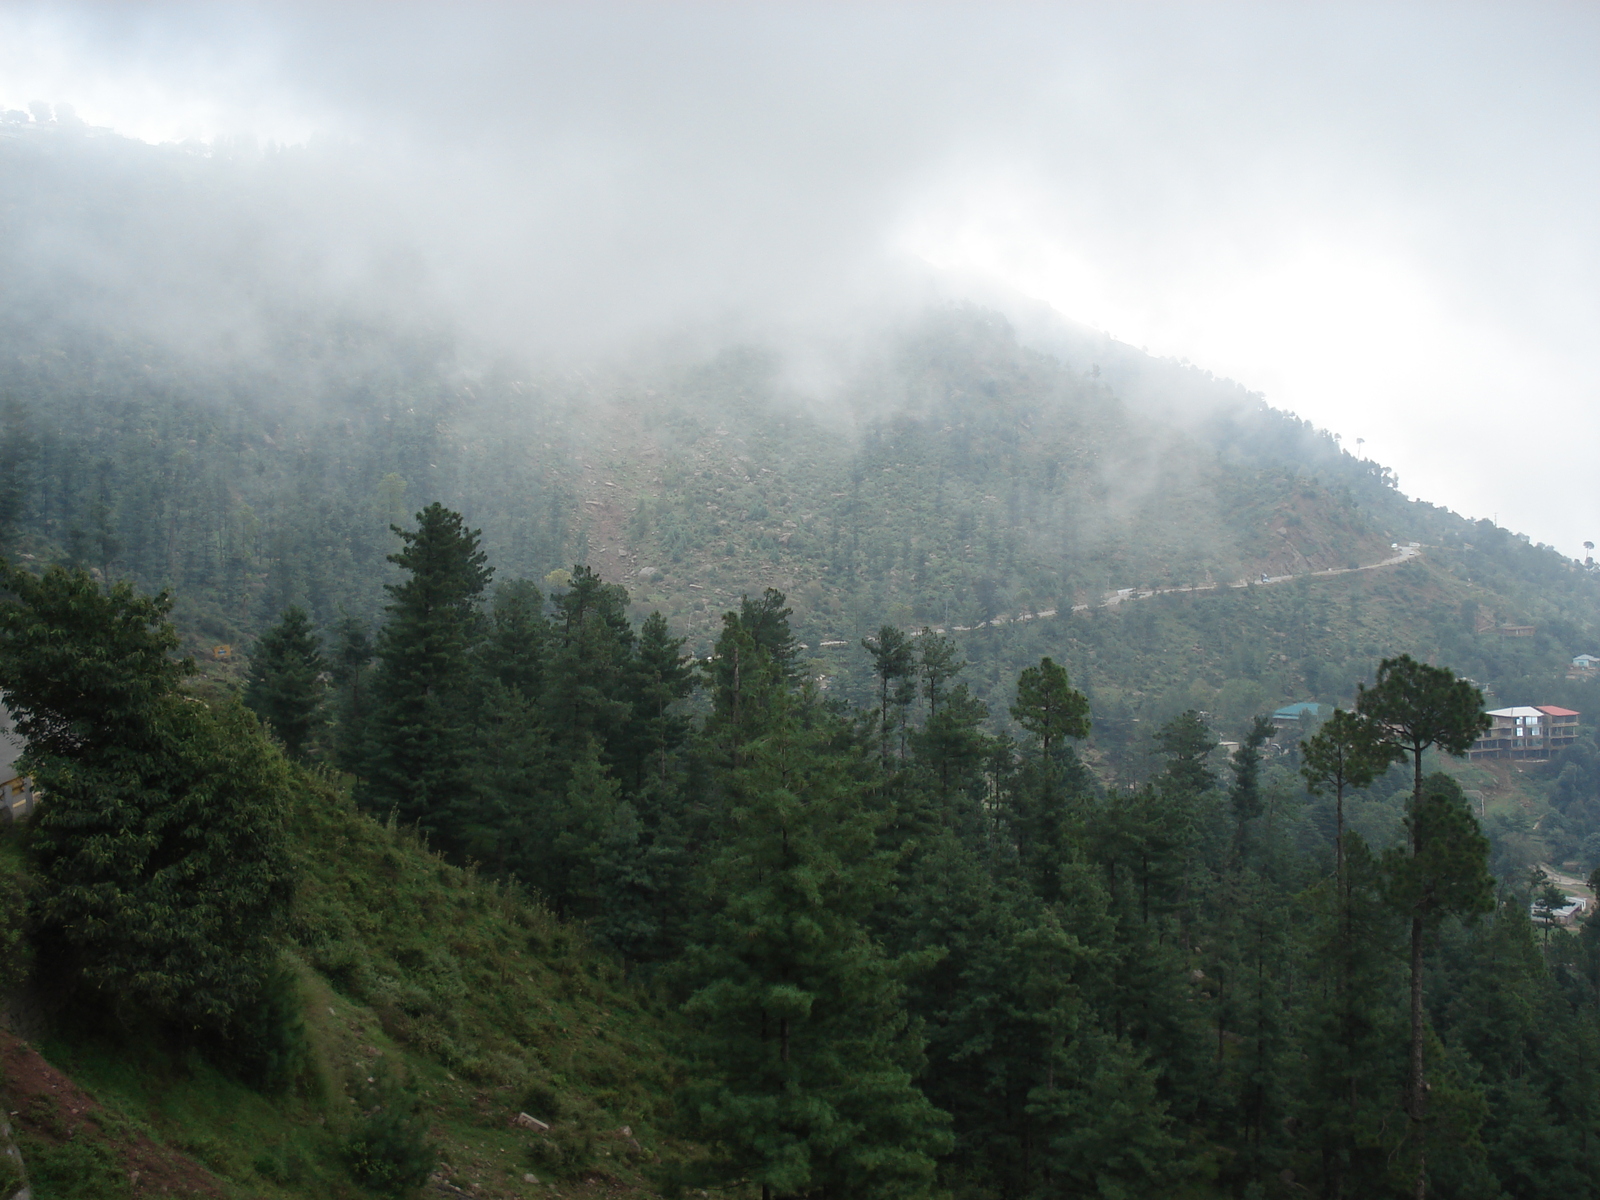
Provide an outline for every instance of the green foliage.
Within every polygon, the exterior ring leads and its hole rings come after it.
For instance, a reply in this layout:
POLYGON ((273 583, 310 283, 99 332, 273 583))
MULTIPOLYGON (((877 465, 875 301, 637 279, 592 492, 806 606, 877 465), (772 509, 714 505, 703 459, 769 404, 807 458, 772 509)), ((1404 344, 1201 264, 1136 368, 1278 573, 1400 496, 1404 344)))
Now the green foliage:
POLYGON ((1450 669, 1428 665, 1403 654, 1380 663, 1373 686, 1358 685, 1356 711, 1382 728, 1384 739, 1397 749, 1410 753, 1414 758, 1416 795, 1420 801, 1422 785, 1422 751, 1433 745, 1455 756, 1463 755, 1479 734, 1490 728, 1492 722, 1485 712, 1482 691, 1467 681, 1458 679, 1450 669))
POLYGON ((306 999, 296 972, 282 957, 268 967, 259 990, 250 1002, 239 1009, 212 1048, 213 1055, 256 1089, 271 1094, 286 1092, 297 1084, 309 1084, 313 1059, 311 1043, 304 1018, 306 999))
POLYGON ((7 831, 0 828, 0 998, 6 997, 26 979, 32 967, 33 951, 27 928, 28 896, 28 880, 19 856, 14 854, 7 831))
POLYGON ((292 888, 282 830, 290 782, 289 770, 249 714, 231 702, 212 710, 176 690, 188 667, 164 657, 176 640, 165 620, 165 600, 146 600, 121 585, 104 594, 85 573, 51 569, 41 580, 7 567, 4 580, 14 599, 0 609, 0 676, 28 748, 21 764, 47 798, 34 818, 29 848, 41 886, 34 903, 40 945, 89 989, 108 1002, 134 1004, 192 1027, 221 1028, 256 995, 273 954, 271 943, 292 888))
POLYGON ((1215 777, 1206 765, 1206 759, 1218 743, 1196 710, 1189 710, 1182 713, 1157 732, 1154 739, 1158 749, 1168 756, 1168 764, 1163 774, 1162 786, 1176 795, 1196 797, 1215 785, 1215 777))
POLYGON ((880 758, 887 763, 893 724, 890 709, 892 698, 902 724, 905 709, 915 697, 916 689, 914 675, 916 659, 914 646, 909 636, 895 626, 883 625, 875 637, 862 638, 861 644, 871 657, 879 689, 879 706, 880 758))
POLYGON ((1089 735, 1089 705, 1086 696, 1070 687, 1067 671, 1045 656, 1037 666, 1026 668, 1018 678, 1016 703, 1011 708, 1011 715, 1030 733, 1039 739, 1044 755, 1049 756, 1052 744, 1063 738, 1083 738, 1089 735))
MULTIPOLYGON (((316 732, 323 689, 324 663, 306 611, 293 605, 282 614, 281 620, 261 637, 252 657, 248 681, 242 702, 267 724, 282 744, 289 758, 302 761, 316 732)), ((349 660, 356 652, 353 647, 344 649, 344 657, 349 660)))
POLYGON ((460 516, 435 502, 416 514, 416 530, 395 529, 404 546, 388 559, 410 575, 401 583, 387 585, 389 619, 377 641, 378 670, 371 686, 373 711, 368 728, 364 800, 379 810, 397 809, 403 819, 435 832, 450 832, 471 795, 470 732, 466 709, 470 659, 483 633, 480 597, 493 574, 479 545, 479 533, 465 528, 460 516))
POLYGON ((934 1157, 949 1145, 942 1118, 911 1081, 919 1045, 904 1019, 896 964, 886 958, 864 925, 873 905, 888 895, 892 863, 875 845, 884 814, 863 804, 861 789, 851 778, 861 750, 835 748, 841 732, 812 699, 790 693, 774 661, 741 630, 730 625, 729 649, 743 641, 738 693, 727 701, 759 714, 740 727, 727 782, 729 832, 701 879, 709 905, 705 923, 682 968, 697 1078, 681 1095, 679 1107, 685 1130, 709 1148, 705 1176, 720 1181, 753 1180, 777 1197, 814 1193, 882 1197, 925 1195, 932 1182, 934 1157))
POLYGON ((1256 716, 1230 759, 1234 780, 1230 792, 1230 798, 1241 833, 1246 822, 1260 816, 1265 809, 1260 790, 1261 749, 1276 730, 1270 718, 1256 716))
POLYGON ((31 1194, 38 1200, 120 1200, 133 1194, 127 1176, 112 1150, 101 1141, 88 1138, 76 1138, 54 1143, 33 1137, 23 1137, 19 1143, 28 1172, 31 1194))
POLYGON ((1447 774, 1436 773, 1425 778, 1421 800, 1406 818, 1411 845, 1409 850, 1394 848, 1384 854, 1390 900, 1399 911, 1431 924, 1453 915, 1465 916, 1492 910, 1495 883, 1487 868, 1489 844, 1467 804, 1459 784, 1447 774))
POLYGON ((533 1138, 527 1150, 529 1164, 557 1178, 565 1180, 578 1178, 596 1165, 598 1144, 596 1132, 586 1124, 578 1121, 558 1121, 548 1130, 533 1138))
POLYGON ((101 753, 148 738, 152 710, 173 694, 180 680, 194 672, 193 662, 169 658, 179 641, 167 618, 173 601, 166 593, 146 598, 125 581, 104 592, 85 572, 51 568, 40 577, 0 562, 0 584, 10 598, 0 609, 0 674, 17 727, 35 758, 101 753))
POLYGON ((1344 788, 1362 788, 1367 786, 1391 763, 1397 760, 1398 748, 1384 740, 1382 728, 1374 721, 1336 708, 1331 716, 1312 737, 1303 740, 1299 745, 1303 763, 1301 771, 1309 790, 1316 794, 1329 785, 1341 793, 1344 788))
POLYGON ((438 1160, 438 1148, 428 1140, 427 1121, 418 1109, 414 1093, 382 1067, 377 1075, 358 1089, 357 1102, 359 1115, 344 1140, 343 1153, 352 1176, 369 1190, 383 1197, 405 1197, 414 1193, 428 1178, 438 1160))
MULTIPOLYGON (((364 776, 363 798, 396 827, 360 819, 325 779, 295 784, 300 890, 287 933, 350 1003, 368 1003, 404 1052, 485 1087, 588 1093, 630 1120, 674 1088, 619 977, 654 980, 705 940, 732 903, 716 873, 741 881, 750 814, 783 808, 768 711, 780 680, 826 677, 828 704, 799 705, 793 756, 833 764, 797 771, 796 823, 813 802, 888 862, 886 883, 835 933, 867 971, 872 1011, 906 1016, 894 1050, 957 1137, 937 1186, 965 1196, 1083 1194, 1381 1195, 1405 1186, 1405 918, 1383 902, 1382 855, 1410 831, 1478 858, 1469 826, 1384 779, 1299 751, 1334 804, 1295 790, 1295 759, 1260 758, 1218 790, 1210 720, 1228 736, 1266 705, 1304 697, 1343 702, 1374 660, 1403 648, 1491 683, 1504 702, 1588 704, 1558 678, 1565 657, 1600 635, 1594 582, 1552 551, 1398 496, 1390 475, 1240 390, 1103 344, 1054 357, 1027 350, 993 314, 946 311, 907 331, 877 373, 845 385, 890 407, 848 441, 789 406, 773 359, 753 350, 636 376, 656 394, 596 419, 597 389, 545 374, 466 369, 441 340, 294 315, 267 367, 191 366, 147 343, 58 330, 28 317, 3 324, 0 381, 27 400, 0 433, 11 463, 0 531, 17 550, 174 587, 189 645, 244 641, 293 604, 329 633, 339 764, 364 776), (377 671, 364 644, 406 496, 449 495, 444 543, 471 541, 507 578, 560 579, 551 601, 520 580, 465 605, 440 640, 392 610, 377 671), (1080 759, 1018 707, 1045 754, 1024 754, 988 722, 1047 653, 1093 705, 1095 738, 1080 759), (1427 542, 1424 559, 1404 567, 1235 590, 1258 573, 1372 562, 1403 536, 1427 542), (917 642, 913 676, 856 652, 861 634, 940 622, 917 642), (505 883, 514 873, 622 958, 615 966, 505 883), (1139 406, 1199 389, 1194 421, 1159 423, 1139 406), (718 637, 705 708, 692 711, 689 663, 718 637), (1540 628, 1525 640, 1476 633, 1484 609, 1540 628), (1097 607, 1111 588, 1218 586, 1097 607), (626 591, 573 561, 633 563, 626 591), (427 853, 416 827, 456 861, 484 864, 477 878, 427 853), (982 626, 980 620, 1054 608, 1063 615, 982 626), (434 665, 394 687, 401 664, 434 665)), ((1589 930, 1530 938, 1522 898, 1475 924, 1431 917, 1417 953, 1430 982, 1425 1025, 1436 1194, 1584 1195, 1595 1114, 1593 1034, 1600 973, 1589 930)), ((1507 871, 1591 856, 1600 816, 1591 750, 1488 817, 1507 871)), ((1416 877, 1465 880, 1449 863, 1390 855, 1395 898, 1417 907, 1416 877)), ((838 898, 797 872, 758 895, 829 907, 838 898)), ((294 999, 261 992, 263 1028, 283 1030, 294 999)), ((562 1123, 583 1158, 599 1109, 562 1123)), ((10 172, 49 171, 0 146, 10 172)), ((260 1174, 288 1177, 289 1151, 260 1174)))

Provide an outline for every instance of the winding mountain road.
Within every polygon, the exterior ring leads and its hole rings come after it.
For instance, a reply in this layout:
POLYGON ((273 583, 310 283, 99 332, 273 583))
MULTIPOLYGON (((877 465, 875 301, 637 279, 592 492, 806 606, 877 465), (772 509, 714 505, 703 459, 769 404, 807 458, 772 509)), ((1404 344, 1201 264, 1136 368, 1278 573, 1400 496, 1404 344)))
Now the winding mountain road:
MULTIPOLYGON (((1274 586, 1305 578, 1326 578, 1396 566, 1421 556, 1422 548, 1418 542, 1395 546, 1395 553, 1382 560, 1353 567, 1333 568, 1297 575, 1262 576, 1258 581, 1240 580, 1234 582, 1144 589, 1126 588, 1109 593, 1097 604, 1080 604, 1072 606, 1071 612, 1085 611, 1094 608, 1114 608, 1124 604, 1161 595, 1211 592, 1227 589, 1243 589, 1252 586, 1274 586)), ((975 625, 958 625, 932 628, 933 633, 966 632, 988 626, 997 626, 1057 616, 1059 609, 1045 609, 1035 612, 995 617, 975 625)))

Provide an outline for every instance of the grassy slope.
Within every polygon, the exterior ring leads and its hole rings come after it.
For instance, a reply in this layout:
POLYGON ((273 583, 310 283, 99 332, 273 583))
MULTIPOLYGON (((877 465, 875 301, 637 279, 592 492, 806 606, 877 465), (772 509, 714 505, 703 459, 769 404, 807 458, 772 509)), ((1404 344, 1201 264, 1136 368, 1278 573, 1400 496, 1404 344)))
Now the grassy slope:
MULTIPOLYGON (((590 950, 581 933, 509 891, 442 862, 406 831, 384 827, 356 811, 335 789, 311 780, 294 819, 301 882, 285 950, 299 977, 308 1036, 305 1070, 297 1089, 264 1097, 193 1056, 174 1055, 144 1039, 109 1039, 81 1029, 40 1037, 42 1054, 112 1113, 97 1136, 125 1157, 142 1137, 199 1162, 214 1175, 218 1195, 257 1197, 364 1196, 348 1179, 339 1151, 367 1079, 385 1071, 416 1086, 446 1167, 440 1177, 478 1196, 629 1194, 646 1186, 642 1171, 653 1157, 674 1152, 658 1129, 675 1063, 662 1045, 662 1024, 611 963, 590 950), (555 1126, 547 1139, 508 1124, 522 1110, 555 1126)), ((56 1141, 50 1112, 12 1095, 26 1141, 49 1162, 56 1141)), ((13 846, 4 869, 20 869, 13 846)))

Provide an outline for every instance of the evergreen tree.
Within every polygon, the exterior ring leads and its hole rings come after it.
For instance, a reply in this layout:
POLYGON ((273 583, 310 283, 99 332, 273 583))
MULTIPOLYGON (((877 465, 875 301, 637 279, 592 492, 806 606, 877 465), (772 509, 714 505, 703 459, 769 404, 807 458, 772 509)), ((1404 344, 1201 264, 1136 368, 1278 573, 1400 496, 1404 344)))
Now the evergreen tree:
POLYGON ((1039 739, 1042 753, 1048 758, 1054 745, 1064 738, 1085 738, 1090 730, 1088 701, 1082 693, 1072 688, 1066 670, 1045 656, 1038 665, 1024 669, 1018 679, 1015 704, 1010 709, 1011 715, 1030 733, 1039 739))
POLYGON ((1373 1112, 1374 1083, 1386 1075, 1384 1045, 1388 1032, 1388 910, 1382 903, 1376 862, 1363 841, 1345 830, 1344 799, 1347 788, 1364 788, 1401 755, 1373 721, 1338 708, 1314 735, 1300 742, 1302 776, 1313 795, 1332 786, 1335 803, 1335 871, 1331 901, 1324 910, 1314 953, 1327 986, 1312 1015, 1310 1084, 1306 1104, 1315 1117, 1320 1163, 1330 1195, 1363 1194, 1379 1187, 1382 1174, 1375 1163, 1393 1149, 1383 1138, 1381 1112, 1373 1112))
POLYGON ((1380 862, 1357 834, 1347 832, 1341 885, 1331 896, 1326 890, 1312 930, 1311 959, 1317 989, 1311 1000, 1302 1037, 1308 1060, 1300 1102, 1315 1155, 1306 1173, 1320 1175, 1324 1194, 1334 1197, 1381 1195, 1389 1190, 1391 1168, 1405 1129, 1391 1120, 1392 1097, 1404 1095, 1407 1073, 1403 1027, 1396 999, 1402 984, 1396 972, 1399 948, 1392 908, 1386 899, 1380 862))
POLYGON ((1301 773, 1310 792, 1317 794, 1330 785, 1334 789, 1336 824, 1336 882, 1341 894, 1345 885, 1344 795, 1347 788, 1364 788, 1403 753, 1398 747, 1384 739, 1384 732, 1373 720, 1336 708, 1328 721, 1311 737, 1300 742, 1302 761, 1301 773))
POLYGON ((29 847, 41 882, 36 917, 50 967, 68 972, 104 1000, 138 1005, 183 1027, 222 1030, 258 993, 274 954, 272 939, 287 909, 292 882, 283 831, 291 785, 288 769, 249 715, 234 704, 212 710, 179 692, 179 683, 194 667, 169 657, 178 640, 166 618, 170 597, 143 598, 123 582, 104 592, 86 573, 53 568, 39 578, 0 562, 0 582, 10 597, 0 606, 0 686, 28 747, 19 764, 46 797, 34 819, 29 847))
POLYGON ((1381 662, 1372 687, 1359 686, 1356 710, 1383 729, 1385 742, 1413 757, 1414 789, 1407 821, 1414 863, 1409 869, 1393 859, 1401 902, 1411 919, 1410 973, 1411 1040, 1408 1109, 1418 1144, 1414 1192, 1417 1200, 1424 1200, 1427 1186, 1426 1149, 1426 1090, 1423 979, 1424 932, 1434 915, 1450 911, 1453 901, 1474 905, 1482 894, 1477 878, 1484 866, 1471 858, 1477 843, 1468 834, 1477 832, 1476 823, 1463 805, 1460 814, 1437 793, 1426 809, 1422 765, 1423 753, 1434 745, 1456 756, 1463 755, 1479 734, 1490 727, 1481 691, 1443 667, 1433 667, 1404 655, 1381 662), (1439 850, 1428 849, 1436 822, 1439 850), (1451 899, 1434 895, 1442 889, 1451 899))
POLYGON ((1235 840, 1234 853, 1236 857, 1243 853, 1248 822, 1260 816, 1265 809, 1260 790, 1261 750, 1276 728, 1268 717, 1256 716, 1229 760, 1235 779, 1229 793, 1235 820, 1235 840))
POLYGON ((335 761, 340 768, 354 773, 363 769, 364 761, 368 707, 365 685, 374 653, 372 642, 364 625, 352 616, 344 615, 339 622, 329 672, 336 694, 336 730, 334 752, 335 761))
POLYGON ((630 683, 635 671, 636 636, 627 617, 628 593, 621 585, 607 584, 587 566, 575 565, 566 591, 552 597, 554 648, 548 662, 544 705, 547 722, 563 759, 572 765, 588 753, 591 743, 598 743, 608 767, 627 770, 629 725, 634 714, 630 683))
POLYGON ((792 610, 787 604, 785 593, 768 586, 759 598, 752 600, 747 596, 742 597, 738 622, 750 635, 755 645, 768 655, 785 678, 793 679, 797 671, 799 645, 790 625, 792 610))
POLYGON ((915 648, 908 636, 895 626, 882 625, 876 637, 864 637, 860 643, 872 658, 873 672, 879 683, 879 702, 878 725, 880 740, 880 762, 888 764, 891 733, 894 723, 889 713, 892 699, 900 720, 904 721, 904 710, 914 697, 915 648))
POLYGON ((320 718, 323 664, 318 641, 312 631, 309 616, 296 605, 284 611, 279 622, 260 638, 252 659, 242 702, 270 727, 291 759, 304 760, 320 718))
POLYGON ((754 1183, 764 1196, 913 1197, 929 1193, 936 1155, 949 1149, 946 1122, 911 1081, 921 1048, 904 1015, 900 970, 870 936, 865 922, 892 884, 893 860, 876 845, 885 814, 864 803, 857 752, 814 701, 791 694, 779 666, 730 613, 721 651, 737 661, 734 685, 724 693, 726 733, 740 738, 729 758, 727 828, 701 879, 709 914, 682 970, 691 993, 683 1009, 693 1029, 698 1081, 680 1097, 685 1131, 711 1151, 703 1169, 708 1181, 754 1183))
MULTIPOLYGON (((659 612, 653 612, 641 627, 636 668, 634 713, 640 724, 642 753, 637 756, 640 774, 649 769, 655 774, 657 786, 664 787, 667 783, 670 757, 686 740, 690 722, 674 710, 674 706, 692 693, 696 684, 692 657, 682 653, 685 639, 671 636, 666 620, 659 612)), ((644 780, 640 777, 634 786, 642 790, 644 780)))
POLYGON ((378 667, 373 683, 362 796, 368 806, 395 810, 403 821, 413 822, 455 846, 465 810, 471 807, 474 786, 469 701, 474 649, 483 635, 482 594, 493 573, 479 547, 479 532, 465 529, 460 516, 435 502, 418 513, 416 530, 393 529, 403 542, 402 550, 387 557, 410 576, 389 586, 388 618, 377 640, 378 667))
POLYGON ((10 553, 20 524, 28 509, 39 446, 30 415, 26 407, 14 398, 8 396, 0 405, 0 463, 4 463, 4 470, 0 472, 0 552, 10 553))
POLYGON ((1206 759, 1218 743, 1196 710, 1187 710, 1172 720, 1154 735, 1155 746, 1169 758, 1162 779, 1162 790, 1168 793, 1197 796, 1215 786, 1215 777, 1206 765, 1206 759))

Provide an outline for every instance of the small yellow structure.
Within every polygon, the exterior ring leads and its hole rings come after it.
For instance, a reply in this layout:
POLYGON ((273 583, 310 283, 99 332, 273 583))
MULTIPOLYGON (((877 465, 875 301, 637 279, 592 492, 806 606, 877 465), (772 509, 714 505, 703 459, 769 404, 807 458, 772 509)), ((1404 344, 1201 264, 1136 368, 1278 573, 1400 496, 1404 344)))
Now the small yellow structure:
POLYGON ((26 745, 15 732, 9 712, 0 707, 0 820, 19 822, 28 818, 35 808, 37 798, 30 779, 20 776, 14 766, 26 745))

